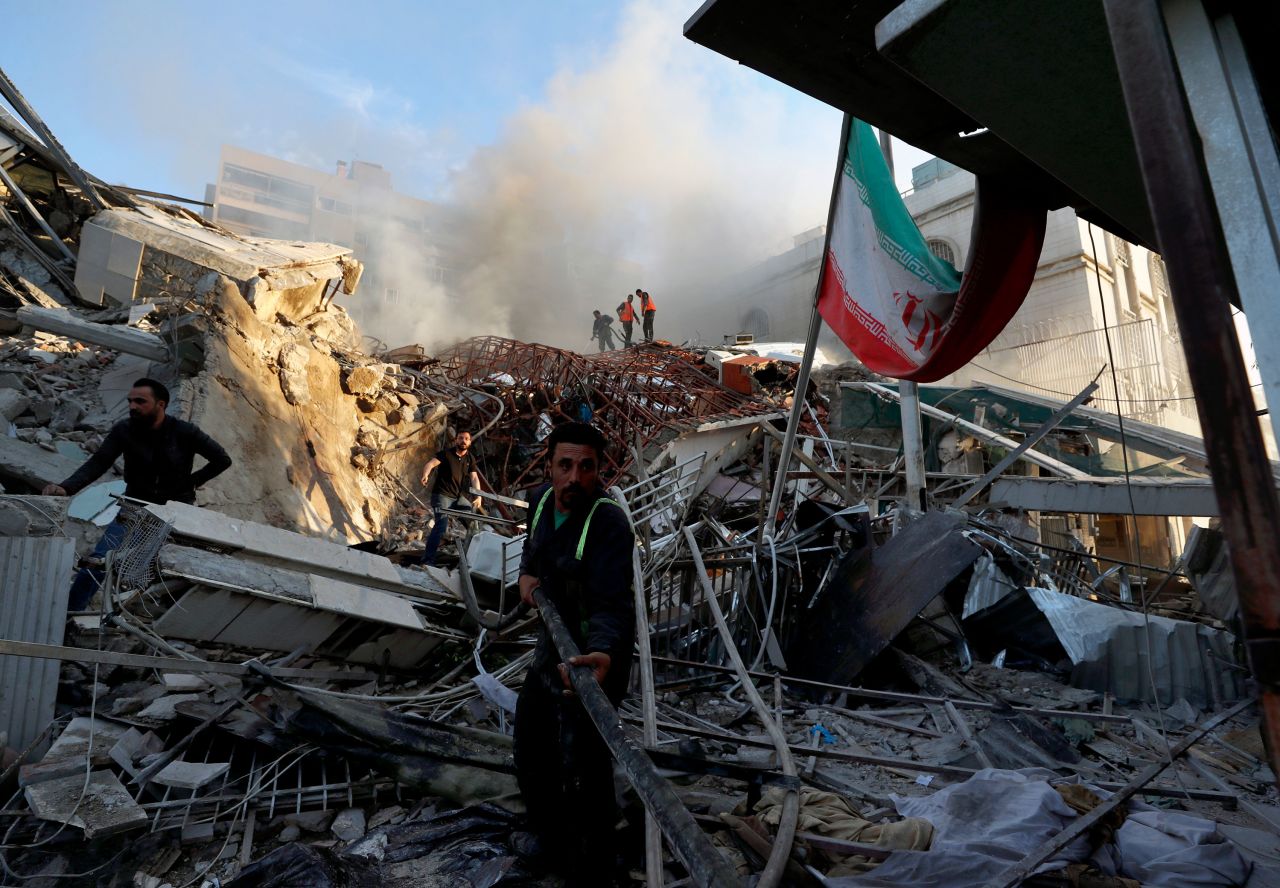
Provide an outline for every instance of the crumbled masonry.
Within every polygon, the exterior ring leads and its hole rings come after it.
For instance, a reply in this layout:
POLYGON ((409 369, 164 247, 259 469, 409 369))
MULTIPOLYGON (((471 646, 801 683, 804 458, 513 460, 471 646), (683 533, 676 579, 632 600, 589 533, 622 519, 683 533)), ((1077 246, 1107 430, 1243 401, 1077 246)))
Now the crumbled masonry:
MULTIPOLYGON (((776 860, 777 885, 921 884, 963 867, 998 885, 1021 865, 1037 873, 1026 884, 1280 884, 1280 807, 1238 638, 1229 556, 1215 528, 1197 528, 1184 551, 1115 541, 1116 512, 1076 512, 1065 503, 1106 501, 1116 476, 1116 432, 1093 407, 1073 408, 992 483, 982 476, 1064 406, 990 386, 920 389, 928 411, 928 512, 907 505, 896 398, 861 366, 826 369, 798 394, 794 362, 657 342, 591 355, 495 337, 470 339, 432 354, 413 344, 372 355, 341 303, 359 297, 360 266, 342 246, 244 239, 174 205, 141 200, 98 181, 3 114, 5 186, 0 187, 0 870, 2 885, 269 886, 560 885, 531 854, 511 757, 515 705, 540 619, 521 605, 515 579, 533 489, 544 480, 543 441, 557 423, 589 415, 609 440, 602 473, 635 529, 640 633, 632 690, 615 713, 628 742, 651 760, 658 792, 638 793, 620 777, 619 845, 633 881, 675 885, 691 875, 672 841, 647 828, 643 798, 679 799, 696 830, 680 847, 717 856, 699 875, 707 885, 729 872, 748 885, 776 860), (77 468, 125 413, 124 394, 138 376, 158 377, 175 392, 171 412, 208 430, 231 452, 235 466, 199 491, 196 505, 123 502, 120 467, 71 499, 39 495, 77 468), (483 510, 453 523, 437 568, 418 564, 432 521, 421 466, 460 429, 474 432, 483 510), (127 528, 87 609, 69 613, 67 587, 114 518, 127 528), (810 404, 791 465, 779 466, 781 432, 794 397, 810 404), (769 495, 785 489, 774 534, 765 536, 769 495), (1011 489, 1047 477, 1074 481, 1072 489, 1011 489), (15 185, 43 220, 19 206, 15 185)), ((1133 459, 1206 500, 1203 442, 1128 422, 1133 459)), ((1150 490, 1143 534, 1187 513, 1154 511, 1175 499, 1150 490)))

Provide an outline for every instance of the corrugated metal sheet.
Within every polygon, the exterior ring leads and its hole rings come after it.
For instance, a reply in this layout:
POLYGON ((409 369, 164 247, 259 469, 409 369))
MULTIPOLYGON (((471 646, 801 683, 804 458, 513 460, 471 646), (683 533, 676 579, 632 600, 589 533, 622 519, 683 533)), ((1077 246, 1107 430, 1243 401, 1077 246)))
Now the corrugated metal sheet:
POLYGON ((1234 662, 1234 637, 1229 633, 1196 623, 1155 616, 1144 619, 1142 614, 1044 589, 1029 588, 1025 591, 1050 623, 1074 665, 1072 683, 1077 686, 1110 691, 1119 699, 1152 702, 1152 678, 1159 703, 1168 706, 1182 697, 1201 709, 1216 708, 1220 703, 1238 700, 1244 691, 1236 672, 1223 666, 1234 662))
MULTIPOLYGON (((0 639, 61 645, 63 639, 75 548, 73 541, 67 538, 0 537, 0 639)), ((60 663, 56 660, 0 655, 0 730, 8 731, 8 744, 21 750, 37 737, 53 718, 60 663)))

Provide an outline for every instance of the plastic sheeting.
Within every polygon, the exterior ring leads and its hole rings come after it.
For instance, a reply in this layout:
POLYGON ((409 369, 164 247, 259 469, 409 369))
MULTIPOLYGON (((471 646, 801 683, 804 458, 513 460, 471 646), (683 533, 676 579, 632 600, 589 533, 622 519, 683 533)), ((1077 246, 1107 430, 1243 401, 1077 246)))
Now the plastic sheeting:
POLYGON ((1239 699, 1244 689, 1238 676, 1220 664, 1235 662, 1233 634, 1197 623, 1135 612, 1047 589, 1018 587, 987 557, 977 563, 964 604, 963 618, 981 634, 980 624, 986 623, 996 636, 1013 634, 1025 648, 1045 621, 1073 665, 1071 683, 1077 687, 1111 692, 1121 701, 1158 701, 1166 707, 1183 698, 1200 709, 1239 699))
MULTIPOLYGON (((899 814, 926 819, 934 825, 933 845, 929 851, 896 851, 870 874, 827 880, 832 888, 912 885, 918 888, 952 888, 986 884, 1072 823, 1078 815, 1048 781, 1058 776, 1041 768, 1010 772, 986 768, 969 779, 922 798, 893 797, 899 814)), ((1250 867, 1211 821, 1156 809, 1131 799, 1128 818, 1113 842, 1090 854, 1090 836, 1081 836, 1036 870, 1041 873, 1059 870, 1070 864, 1088 862, 1107 875, 1121 875, 1154 886, 1221 886, 1245 884, 1250 867)), ((1110 794, 1093 788, 1103 799, 1110 794)))

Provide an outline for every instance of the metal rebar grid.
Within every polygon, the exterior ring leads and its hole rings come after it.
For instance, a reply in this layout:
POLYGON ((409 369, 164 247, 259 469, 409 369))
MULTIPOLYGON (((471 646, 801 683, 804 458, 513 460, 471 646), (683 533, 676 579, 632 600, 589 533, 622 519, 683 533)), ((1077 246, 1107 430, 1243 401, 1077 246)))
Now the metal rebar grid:
POLYGON ((544 345, 489 336, 469 339, 441 353, 429 370, 433 377, 495 396, 503 405, 502 417, 489 432, 481 454, 485 474, 497 489, 510 491, 524 488, 539 478, 541 442, 557 422, 579 418, 575 410, 584 404, 609 442, 601 474, 613 484, 631 470, 635 457, 681 433, 716 420, 762 414, 774 409, 767 401, 724 388, 694 353, 675 348, 637 348, 586 356, 544 345))

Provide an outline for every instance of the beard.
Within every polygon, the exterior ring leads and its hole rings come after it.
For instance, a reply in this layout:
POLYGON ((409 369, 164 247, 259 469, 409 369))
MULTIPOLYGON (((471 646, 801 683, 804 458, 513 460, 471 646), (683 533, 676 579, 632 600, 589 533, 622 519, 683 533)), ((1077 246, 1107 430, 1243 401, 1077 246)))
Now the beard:
POLYGON ((580 509, 587 499, 587 491, 582 485, 574 484, 565 488, 561 493, 561 500, 564 505, 572 509, 580 509))

